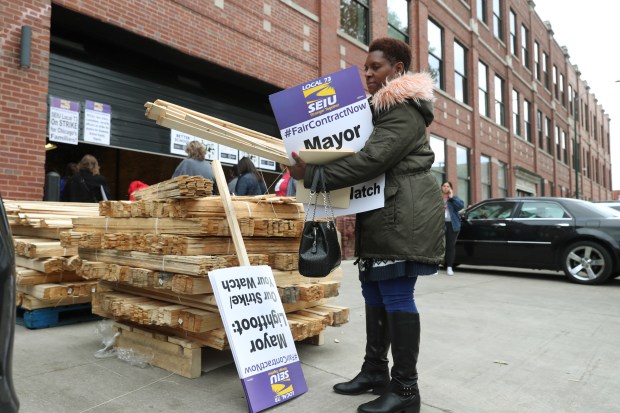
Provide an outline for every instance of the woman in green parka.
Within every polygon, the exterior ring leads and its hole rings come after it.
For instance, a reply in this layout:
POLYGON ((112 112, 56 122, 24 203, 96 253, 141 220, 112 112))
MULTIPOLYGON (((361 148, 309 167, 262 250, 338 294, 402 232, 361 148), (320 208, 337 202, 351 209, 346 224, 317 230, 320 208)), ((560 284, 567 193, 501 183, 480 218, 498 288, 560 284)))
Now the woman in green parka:
MULTIPOLYGON (((371 391, 381 397, 359 406, 358 412, 366 413, 419 412, 421 403, 417 382, 417 365, 420 335, 420 320, 414 297, 414 289, 418 276, 436 274, 444 255, 444 213, 441 191, 430 170, 434 160, 434 154, 428 142, 426 130, 433 120, 433 78, 427 73, 409 73, 411 54, 409 46, 400 40, 389 38, 380 38, 371 43, 364 68, 367 89, 371 95, 370 102, 373 112, 374 129, 363 149, 354 155, 324 166, 324 173, 327 189, 332 190, 365 182, 385 173, 386 177, 384 207, 358 214, 356 220, 356 254, 366 314, 366 352, 360 373, 350 381, 336 384, 333 391, 341 394, 356 395, 371 391), (391 373, 388 367, 387 352, 391 345, 393 363, 391 373)), ((292 177, 311 184, 316 165, 306 164, 293 153, 296 164, 290 168, 292 177)))

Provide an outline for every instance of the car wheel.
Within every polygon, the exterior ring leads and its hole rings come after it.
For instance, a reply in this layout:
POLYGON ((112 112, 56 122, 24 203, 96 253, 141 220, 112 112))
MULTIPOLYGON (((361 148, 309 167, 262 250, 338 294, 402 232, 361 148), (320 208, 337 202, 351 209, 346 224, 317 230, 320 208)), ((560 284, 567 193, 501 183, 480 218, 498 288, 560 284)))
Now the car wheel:
POLYGON ((588 241, 581 241, 570 245, 566 250, 563 256, 562 266, 563 270, 570 281, 582 284, 599 284, 605 282, 611 274, 612 259, 610 255, 604 247, 597 243, 588 241))

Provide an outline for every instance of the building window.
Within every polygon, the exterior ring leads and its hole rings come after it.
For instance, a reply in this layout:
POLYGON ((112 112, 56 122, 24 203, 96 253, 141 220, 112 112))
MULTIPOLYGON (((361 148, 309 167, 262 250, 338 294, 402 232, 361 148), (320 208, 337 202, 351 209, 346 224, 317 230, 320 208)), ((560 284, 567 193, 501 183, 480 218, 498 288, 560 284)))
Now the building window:
POLYGON ((493 32, 495 37, 501 40, 504 40, 503 28, 502 9, 502 5, 501 0, 493 0, 493 32))
POLYGON ((593 119, 593 124, 594 140, 598 140, 598 133, 597 120, 597 116, 595 115, 593 119))
POLYGON ((515 12, 510 8, 509 15, 510 38, 509 44, 510 42, 510 51, 513 55, 517 56, 518 45, 517 34, 517 17, 515 12))
POLYGON ((514 88, 512 91, 512 97, 513 123, 513 133, 516 135, 521 136, 520 108, 519 97, 519 93, 514 88))
POLYGON ((553 65, 553 74, 552 72, 553 79, 553 83, 554 93, 555 99, 559 99, 558 86, 558 70, 556 65, 553 65))
POLYGON ((498 193, 500 197, 508 197, 508 190, 507 175, 508 169, 506 163, 499 161, 498 164, 498 178, 497 176, 498 184, 498 193))
POLYGON ((445 140, 435 136, 431 134, 430 141, 430 145, 435 155, 434 163, 431 168, 431 172, 436 179, 439 185, 443 184, 446 179, 446 172, 445 149, 445 140))
POLYGON ((495 120, 498 125, 506 126, 505 112, 504 97, 504 80, 496 74, 495 76, 495 84, 494 82, 495 89, 494 93, 495 99, 495 120))
POLYGON ((572 85, 569 85, 569 89, 568 98, 569 108, 570 114, 574 116, 573 97, 573 90, 572 85))
POLYGON ((542 67, 544 80, 544 84, 547 90, 551 89, 550 88, 548 66, 548 56, 546 52, 542 52, 542 67))
POLYGON ((443 29, 431 20, 428 20, 428 26, 429 54, 428 58, 430 71, 440 89, 444 90, 443 67, 443 29))
POLYGON ((481 200, 492 198, 491 174, 491 160, 489 156, 481 155, 480 159, 481 173, 481 200))
POLYGON ((404 41, 405 43, 409 43, 409 0, 388 0, 388 36, 394 38, 404 41))
POLYGON ((539 52, 539 44, 536 40, 534 43, 534 68, 535 76, 536 80, 540 81, 541 79, 540 69, 539 52))
POLYGON ((529 101, 525 99, 523 101, 523 108, 524 130, 524 136, 527 142, 528 142, 532 143, 531 122, 530 116, 531 114, 531 105, 529 101))
POLYGON ((566 133, 563 129, 561 132, 562 158, 565 164, 568 164, 568 154, 567 137, 566 133))
POLYGON ((529 41, 529 31, 523 24, 521 27, 521 39, 522 63, 526 68, 530 69, 530 64, 529 41))
POLYGON ((560 130, 559 126, 556 125, 555 130, 555 137, 556 155, 557 159, 561 161, 562 159, 562 155, 560 139, 560 130))
POLYGON ((483 62, 479 61, 478 64, 478 77, 479 99, 479 113, 487 117, 490 117, 489 108, 488 85, 488 68, 483 62))
POLYGON ((481 21, 486 24, 488 24, 487 13, 487 1, 485 0, 477 0, 477 18, 481 21))
POLYGON ((548 154, 553 155, 552 137, 551 136, 552 131, 551 120, 547 117, 545 117, 545 132, 547 151, 548 154))
POLYGON ((543 128, 543 117, 542 113, 539 109, 537 112, 537 120, 538 140, 538 145, 541 150, 544 150, 543 128))
POLYGON ((562 74, 560 74, 559 80, 560 96, 560 100, 563 107, 566 107, 566 97, 564 85, 564 75, 562 74))
POLYGON ((457 145, 456 151, 457 161, 457 173, 458 185, 457 193, 460 198, 464 201, 465 205, 469 205, 469 196, 470 192, 469 181, 469 151, 467 148, 457 145))
POLYGON ((342 31, 352 37, 365 44, 369 44, 369 0, 340 0, 340 26, 342 31))
POLYGON ((467 104, 469 103, 468 97, 467 54, 467 50, 459 43, 455 41, 454 46, 455 90, 455 98, 461 102, 467 104))

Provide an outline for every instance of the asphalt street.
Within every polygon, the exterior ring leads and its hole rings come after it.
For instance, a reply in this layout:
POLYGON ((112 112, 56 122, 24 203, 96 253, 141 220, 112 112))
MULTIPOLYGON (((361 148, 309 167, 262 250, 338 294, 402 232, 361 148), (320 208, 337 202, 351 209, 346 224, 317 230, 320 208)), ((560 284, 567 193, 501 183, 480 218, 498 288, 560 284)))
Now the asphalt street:
MULTIPOLYGON (((620 412, 620 278, 601 286, 585 286, 568 283, 560 273, 501 269, 478 269, 459 267, 453 277, 444 272, 418 280, 415 294, 422 321, 421 351, 418 366, 423 413, 549 413, 554 412, 605 413, 620 412)), ((15 340, 13 371, 22 413, 125 412, 244 412, 248 409, 230 352, 207 351, 203 353, 204 374, 198 379, 187 379, 154 367, 135 367, 116 358, 98 359, 94 354, 103 347, 100 321, 32 331, 18 325, 15 340)), ((358 405, 372 399, 372 395, 344 396, 330 390, 335 383, 355 377, 361 365, 364 348, 364 307, 355 269, 351 261, 345 261, 342 288, 334 304, 350 307, 350 322, 340 327, 327 327, 324 346, 299 344, 297 348, 309 389, 307 393, 269 410, 277 413, 328 412, 355 412, 358 405)))

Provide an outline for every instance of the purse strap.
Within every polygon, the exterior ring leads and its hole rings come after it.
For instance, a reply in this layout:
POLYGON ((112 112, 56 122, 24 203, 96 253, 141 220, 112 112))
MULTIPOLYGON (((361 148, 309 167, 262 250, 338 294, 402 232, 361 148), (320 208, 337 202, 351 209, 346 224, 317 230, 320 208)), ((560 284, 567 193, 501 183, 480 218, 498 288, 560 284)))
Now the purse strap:
POLYGON ((312 221, 315 220, 318 192, 323 195, 325 211, 325 216, 335 223, 335 218, 331 202, 329 190, 327 191, 325 182, 323 166, 319 164, 316 168, 314 172, 310 190, 310 196, 306 212, 305 221, 307 221, 310 210, 312 207, 312 221))

